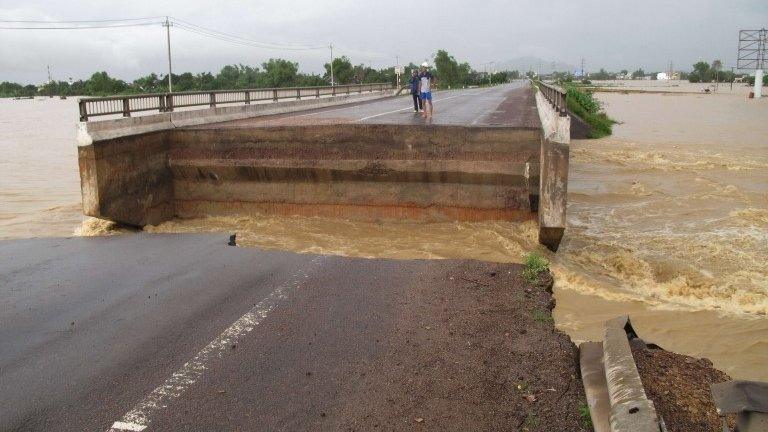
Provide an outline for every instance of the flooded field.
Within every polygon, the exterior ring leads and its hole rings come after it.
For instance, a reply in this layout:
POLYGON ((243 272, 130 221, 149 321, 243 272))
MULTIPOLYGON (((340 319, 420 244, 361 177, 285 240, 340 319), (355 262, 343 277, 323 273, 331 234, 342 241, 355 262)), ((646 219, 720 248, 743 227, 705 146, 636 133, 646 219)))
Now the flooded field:
MULTIPOLYGON (((572 142, 569 190, 569 226, 562 248, 556 255, 546 252, 556 274, 556 323, 576 340, 599 338, 602 321, 620 314, 630 314, 641 335, 668 349, 711 359, 734 377, 768 380, 768 318, 768 152, 768 100, 747 101, 743 87, 731 92, 721 91, 716 94, 599 94, 611 116, 624 123, 615 126, 613 138, 572 142)), ((240 245, 367 257, 410 258, 470 258, 504 262, 520 260, 523 254, 537 248, 535 221, 518 224, 499 222, 419 224, 415 223, 361 223, 319 218, 256 217, 252 218, 221 217, 169 222, 146 229, 155 232, 216 231, 237 232, 240 245)), ((77 109, 73 100, 15 101, 0 100, 0 149, 3 155, 0 164, 0 238, 70 235, 82 229, 74 131, 77 109)), ((112 233, 110 224, 90 218, 82 226, 83 234, 112 233)))

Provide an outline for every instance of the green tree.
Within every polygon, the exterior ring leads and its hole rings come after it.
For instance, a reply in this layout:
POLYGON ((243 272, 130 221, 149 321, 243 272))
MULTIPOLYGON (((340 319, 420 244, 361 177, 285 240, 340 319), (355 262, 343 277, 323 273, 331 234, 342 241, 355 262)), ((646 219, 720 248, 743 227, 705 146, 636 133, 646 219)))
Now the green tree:
MULTIPOLYGON (((173 75, 173 88, 175 92, 179 92, 200 90, 200 86, 199 82, 193 74, 189 72, 186 72, 179 75, 173 75)), ((166 83, 163 87, 163 91, 167 90, 167 80, 166 83)))
POLYGON ((217 86, 217 82, 216 78, 211 72, 206 72, 195 75, 196 86, 197 86, 196 90, 206 91, 207 90, 215 90, 220 88, 217 86))
POLYGON ((313 74, 306 74, 300 73, 297 77, 297 85, 302 87, 317 86, 325 86, 329 84, 324 77, 319 75, 313 74))
MULTIPOLYGON (((333 73, 336 84, 348 84, 352 82, 354 75, 354 69, 350 60, 345 56, 333 58, 333 73)), ((325 76, 329 83, 331 78, 330 67, 330 63, 324 65, 326 72, 325 76)))
POLYGON ((435 72, 442 85, 449 88, 459 86, 462 84, 461 79, 461 75, 459 65, 455 58, 449 54, 446 50, 441 49, 437 51, 434 57, 435 72))
POLYGON ((266 87, 288 87, 298 85, 298 63, 278 58, 271 58, 266 62, 262 63, 262 68, 265 70, 261 77, 260 83, 266 87))
POLYGON ((601 68, 598 72, 590 74, 589 77, 596 80, 606 80, 613 79, 615 78, 615 74, 610 73, 605 70, 606 69, 601 68))
POLYGON ((457 85, 465 86, 473 84, 473 71, 469 63, 465 62, 457 65, 457 85))
POLYGON ((235 89, 239 78, 241 73, 239 65, 225 65, 221 70, 216 76, 215 87, 217 89, 235 89))
POLYGON ((712 71, 709 63, 703 61, 699 61, 693 65, 693 71, 689 76, 689 82, 711 82, 712 71))
POLYGON ((632 73, 632 78, 635 79, 642 79, 646 75, 645 71, 641 68, 640 68, 632 73))
POLYGON ((149 93, 162 92, 167 91, 167 79, 165 85, 161 83, 158 77, 154 72, 148 75, 134 80, 132 84, 134 90, 140 93, 149 93))
POLYGON ((235 87, 233 87, 237 89, 256 88, 262 86, 263 77, 263 73, 260 72, 258 68, 240 64, 239 67, 240 73, 235 83, 235 87))
POLYGON ((111 77, 104 71, 94 73, 85 83, 85 93, 88 95, 112 95, 124 93, 128 87, 125 82, 111 77))
POLYGON ((0 85, 0 97, 22 97, 35 96, 37 93, 37 87, 30 85, 25 87, 20 84, 16 83, 6 82, 2 82, 0 85))

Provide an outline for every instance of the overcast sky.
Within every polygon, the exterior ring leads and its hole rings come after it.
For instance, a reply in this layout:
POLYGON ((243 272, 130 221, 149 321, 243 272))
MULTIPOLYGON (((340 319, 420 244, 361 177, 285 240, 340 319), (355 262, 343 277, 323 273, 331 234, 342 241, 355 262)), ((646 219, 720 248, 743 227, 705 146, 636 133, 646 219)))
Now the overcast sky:
MULTIPOLYGON (((698 60, 722 59, 726 68, 735 63, 739 29, 768 27, 768 0, 684 0, 604 1, 576 0, 468 1, 440 0, 414 2, 350 0, 195 1, 103 0, 0 0, 0 20, 97 20, 169 15, 203 26, 270 43, 322 45, 332 42, 338 55, 346 55, 355 62, 381 67, 394 64, 397 55, 402 63, 422 61, 443 47, 458 59, 482 69, 482 63, 531 56, 577 66, 583 56, 587 70, 610 69, 666 70, 670 61, 686 71, 698 60)), ((50 65, 54 79, 85 78, 98 69, 127 80, 152 72, 166 73, 165 29, 159 25, 103 30, 0 30, 0 81, 41 82, 46 78, 46 65, 50 65)), ((304 51, 272 50, 238 46, 172 28, 173 72, 217 71, 225 64, 240 63, 257 65, 273 56, 297 61, 304 72, 320 72, 330 56, 328 50, 304 51)))

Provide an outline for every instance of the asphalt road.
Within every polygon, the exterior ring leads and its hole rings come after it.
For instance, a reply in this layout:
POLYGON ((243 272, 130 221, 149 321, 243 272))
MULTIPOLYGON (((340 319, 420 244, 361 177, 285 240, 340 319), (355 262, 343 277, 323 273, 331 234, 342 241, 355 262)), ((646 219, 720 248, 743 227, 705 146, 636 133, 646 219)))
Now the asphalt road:
POLYGON ((339 389, 355 377, 352 370, 377 358, 396 318, 392 308, 404 300, 404 290, 445 262, 377 260, 308 255, 227 246, 226 234, 149 235, 139 234, 108 237, 0 241, 0 431, 85 431, 128 430, 166 431, 273 430, 314 430, 340 402, 339 389))
MULTIPOLYGON (((251 126, 356 123, 393 124, 413 124, 479 126, 540 127, 533 90, 525 80, 493 87, 453 90, 441 90, 433 93, 435 113, 432 119, 424 119, 413 111, 411 94, 352 103, 341 106, 318 109, 225 122, 215 125, 220 128, 251 126)), ((210 128, 211 124, 200 127, 210 128)))

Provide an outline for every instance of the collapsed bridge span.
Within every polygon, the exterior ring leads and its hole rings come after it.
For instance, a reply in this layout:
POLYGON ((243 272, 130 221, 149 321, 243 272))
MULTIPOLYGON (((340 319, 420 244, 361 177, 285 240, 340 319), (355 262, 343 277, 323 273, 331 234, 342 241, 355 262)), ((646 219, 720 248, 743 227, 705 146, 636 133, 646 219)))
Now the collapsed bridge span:
POLYGON ((432 121, 422 119, 409 108, 405 99, 383 93, 378 100, 342 100, 339 106, 316 108, 299 105, 289 112, 232 116, 225 108, 83 123, 79 151, 84 213, 93 216, 139 227, 172 219, 219 215, 266 214, 323 216, 362 220, 414 220, 426 222, 452 220, 514 220, 539 218, 541 242, 556 250, 563 232, 567 175, 567 144, 552 145, 554 134, 544 131, 559 115, 547 101, 538 103, 555 112, 554 119, 541 115, 533 89, 527 84, 436 93, 436 115, 432 121))

